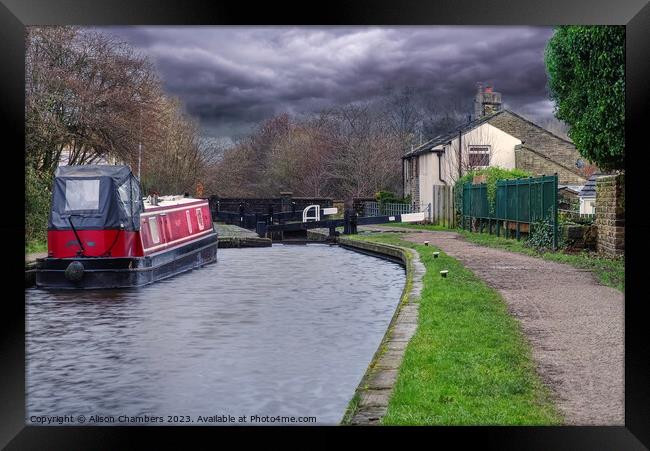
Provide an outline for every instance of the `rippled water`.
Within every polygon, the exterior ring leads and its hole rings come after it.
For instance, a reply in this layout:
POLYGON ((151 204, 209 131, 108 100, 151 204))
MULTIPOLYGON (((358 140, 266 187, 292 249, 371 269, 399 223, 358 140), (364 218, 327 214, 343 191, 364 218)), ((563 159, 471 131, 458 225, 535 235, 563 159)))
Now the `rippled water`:
POLYGON ((73 292, 50 292, 37 289, 26 290, 27 422, 34 415, 84 415, 87 420, 92 416, 152 416, 186 415, 196 422, 197 416, 234 415, 286 416, 315 416, 319 424, 338 424, 395 311, 405 279, 404 270, 397 264, 332 246, 322 245, 292 246, 275 245, 271 248, 219 249, 217 263, 140 289, 113 291, 73 292))

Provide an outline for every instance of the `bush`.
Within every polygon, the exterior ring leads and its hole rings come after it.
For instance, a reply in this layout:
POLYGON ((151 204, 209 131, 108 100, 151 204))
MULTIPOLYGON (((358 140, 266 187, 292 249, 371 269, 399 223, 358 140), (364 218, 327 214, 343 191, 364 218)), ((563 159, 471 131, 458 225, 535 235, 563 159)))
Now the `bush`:
POLYGON ((551 97, 555 104, 555 116, 569 125, 568 133, 581 155, 605 171, 624 168, 625 138, 625 37, 625 26, 583 26, 569 25, 556 28, 555 33, 548 42, 545 53, 545 62, 548 74, 548 84, 551 97))
POLYGON ((493 215, 495 211, 496 189, 497 181, 502 180, 524 178, 532 176, 531 173, 518 169, 505 169, 498 167, 489 167, 484 169, 470 170, 455 183, 454 189, 456 210, 458 214, 462 214, 462 196, 464 184, 472 181, 475 176, 485 175, 487 179, 486 183, 487 187, 487 194, 490 211, 493 215))
POLYGON ((393 192, 385 191, 380 191, 375 194, 375 198, 377 202, 381 205, 389 203, 407 204, 411 204, 411 196, 409 195, 404 198, 397 197, 393 192))
POLYGON ((25 237, 26 243, 41 242, 46 242, 47 236, 47 229, 51 199, 51 176, 37 171, 30 166, 25 166, 25 237))
MULTIPOLYGON (((524 244, 529 247, 533 248, 540 252, 543 252, 549 250, 553 250, 553 236, 554 230, 552 221, 545 219, 531 224, 530 232, 526 241, 524 244)), ((558 250, 566 246, 563 238, 559 231, 562 228, 563 222, 559 220, 558 227, 558 233, 557 244, 558 250)))

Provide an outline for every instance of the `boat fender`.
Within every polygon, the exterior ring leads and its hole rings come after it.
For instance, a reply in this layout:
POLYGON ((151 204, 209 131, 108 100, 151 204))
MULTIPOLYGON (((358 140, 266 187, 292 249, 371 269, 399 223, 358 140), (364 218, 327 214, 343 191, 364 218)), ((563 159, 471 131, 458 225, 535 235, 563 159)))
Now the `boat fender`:
POLYGON ((84 267, 82 263, 78 261, 72 261, 68 266, 65 271, 65 277, 69 280, 74 282, 79 281, 83 278, 84 271, 84 267))

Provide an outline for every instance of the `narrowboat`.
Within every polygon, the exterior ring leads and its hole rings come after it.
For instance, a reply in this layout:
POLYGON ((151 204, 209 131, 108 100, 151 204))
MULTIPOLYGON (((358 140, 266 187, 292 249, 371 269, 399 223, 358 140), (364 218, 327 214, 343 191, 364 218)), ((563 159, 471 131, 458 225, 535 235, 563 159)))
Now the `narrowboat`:
POLYGON ((217 261, 217 235, 212 222, 208 201, 184 196, 151 197, 143 199, 139 182, 128 166, 96 165, 60 166, 55 175, 52 193, 52 202, 48 225, 48 256, 38 261, 36 271, 36 287, 52 289, 87 289, 139 287, 217 261))

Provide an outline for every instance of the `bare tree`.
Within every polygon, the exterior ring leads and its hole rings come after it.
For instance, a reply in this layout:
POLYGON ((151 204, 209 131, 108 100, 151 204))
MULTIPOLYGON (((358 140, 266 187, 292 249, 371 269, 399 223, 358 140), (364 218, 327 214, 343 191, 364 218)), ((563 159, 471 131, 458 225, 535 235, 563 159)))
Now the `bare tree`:
POLYGON ((29 27, 26 36, 26 158, 35 169, 53 173, 65 151, 68 164, 86 164, 110 155, 119 160, 130 161, 136 146, 138 131, 133 119, 140 114, 150 115, 161 94, 160 84, 150 63, 144 58, 135 54, 130 47, 106 35, 73 27, 29 27))

